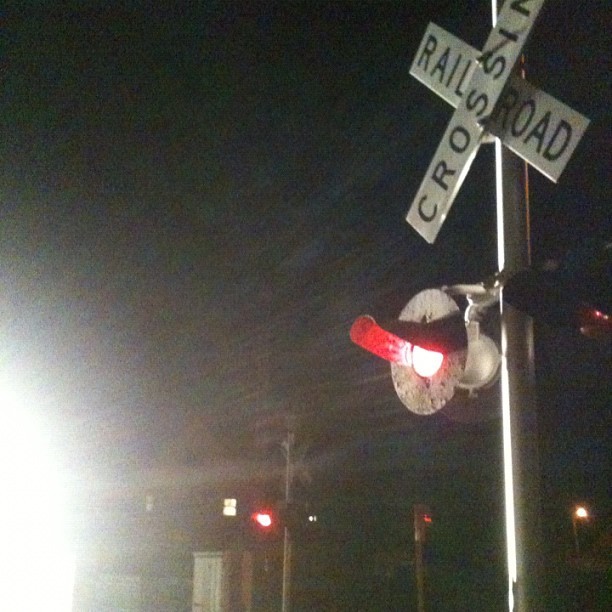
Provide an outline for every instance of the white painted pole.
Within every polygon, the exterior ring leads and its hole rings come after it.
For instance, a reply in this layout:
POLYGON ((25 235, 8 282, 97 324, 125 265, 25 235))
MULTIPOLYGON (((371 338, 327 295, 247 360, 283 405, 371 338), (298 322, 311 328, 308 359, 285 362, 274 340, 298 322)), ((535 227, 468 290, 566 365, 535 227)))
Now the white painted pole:
MULTIPOLYGON (((512 612, 525 612, 542 609, 539 574, 541 570, 540 545, 539 467, 537 441, 537 422, 532 321, 529 317, 507 305, 500 298, 501 320, 501 384, 506 537, 508 581, 508 609, 512 612)), ((517 271, 530 265, 527 167, 519 158, 502 147, 500 140, 496 139, 495 143, 498 255, 498 270, 517 271)), ((492 18, 494 27, 502 1, 492 0, 492 18)))

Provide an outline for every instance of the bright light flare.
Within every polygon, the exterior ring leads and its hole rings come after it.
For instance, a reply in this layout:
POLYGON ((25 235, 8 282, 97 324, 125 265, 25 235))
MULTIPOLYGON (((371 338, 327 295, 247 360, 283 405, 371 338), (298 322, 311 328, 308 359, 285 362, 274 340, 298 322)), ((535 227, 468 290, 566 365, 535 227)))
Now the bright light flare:
POLYGON ((0 506, 0 609, 21 612, 48 610, 52 612, 69 612, 72 608, 72 598, 75 564, 67 542, 65 519, 66 510, 62 484, 51 452, 48 447, 48 441, 35 417, 32 399, 0 375, 0 485, 4 502, 0 506))

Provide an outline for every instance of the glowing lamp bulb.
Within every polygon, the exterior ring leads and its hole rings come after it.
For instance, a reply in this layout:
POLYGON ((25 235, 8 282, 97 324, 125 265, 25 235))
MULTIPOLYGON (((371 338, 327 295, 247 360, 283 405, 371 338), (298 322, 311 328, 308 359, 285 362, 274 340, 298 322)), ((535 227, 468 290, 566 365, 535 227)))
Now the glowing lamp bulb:
POLYGON ((438 372, 443 362, 443 354, 439 352, 426 349, 415 345, 412 350, 412 366, 415 372, 420 376, 424 378, 430 378, 438 372))

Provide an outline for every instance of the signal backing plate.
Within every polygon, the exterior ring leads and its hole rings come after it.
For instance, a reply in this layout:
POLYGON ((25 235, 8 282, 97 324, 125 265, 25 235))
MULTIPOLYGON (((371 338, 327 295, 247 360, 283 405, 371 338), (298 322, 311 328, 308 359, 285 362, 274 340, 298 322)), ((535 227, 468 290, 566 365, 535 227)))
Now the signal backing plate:
MULTIPOLYGON (((423 378, 416 374, 412 367, 391 363, 392 380, 398 397, 411 412, 422 415, 430 415, 440 410, 453 397, 456 387, 463 375, 467 359, 467 348, 447 354, 440 369, 432 378, 423 378)), ((409 301, 400 314, 399 320, 425 324, 457 313, 460 309, 456 302, 440 289, 427 289, 417 294, 409 301)), ((463 322, 460 317, 457 324, 462 326, 466 334, 463 322)), ((467 347, 467 336, 465 346, 467 347)))

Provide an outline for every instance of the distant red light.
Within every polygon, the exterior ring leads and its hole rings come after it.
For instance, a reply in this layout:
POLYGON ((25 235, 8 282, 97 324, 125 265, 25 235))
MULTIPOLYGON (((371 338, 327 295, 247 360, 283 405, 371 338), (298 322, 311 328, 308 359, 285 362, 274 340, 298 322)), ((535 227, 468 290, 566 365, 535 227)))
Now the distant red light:
POLYGON ((273 524, 273 518, 271 513, 267 512, 255 512, 252 516, 253 521, 262 528, 266 529, 270 528, 273 524))
POLYGON ((432 517, 429 515, 423 515, 423 522, 430 524, 433 522, 432 517))
POLYGON ((612 317, 608 314, 597 309, 588 307, 581 307, 578 312, 579 328, 581 333, 586 336, 597 339, 610 339, 612 336, 612 317))

